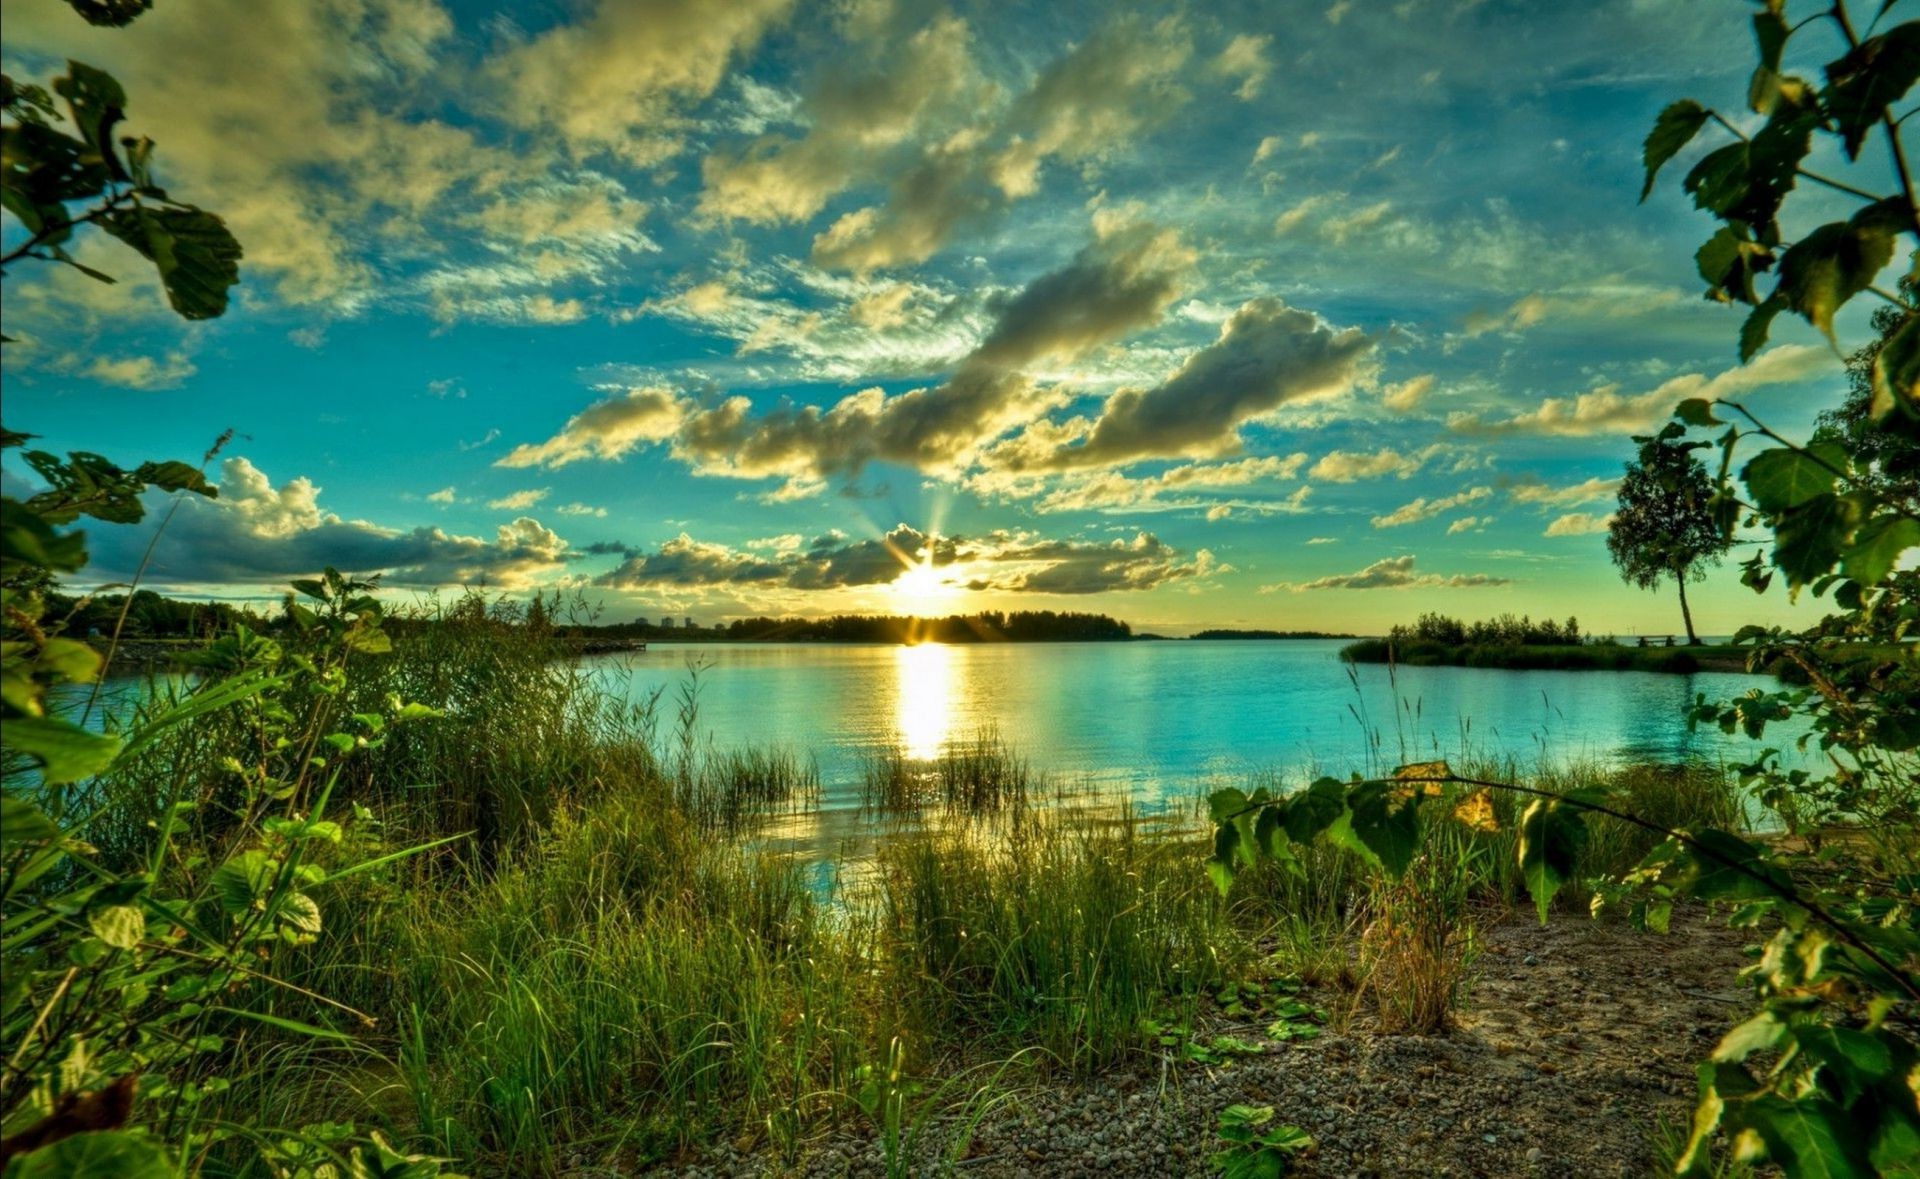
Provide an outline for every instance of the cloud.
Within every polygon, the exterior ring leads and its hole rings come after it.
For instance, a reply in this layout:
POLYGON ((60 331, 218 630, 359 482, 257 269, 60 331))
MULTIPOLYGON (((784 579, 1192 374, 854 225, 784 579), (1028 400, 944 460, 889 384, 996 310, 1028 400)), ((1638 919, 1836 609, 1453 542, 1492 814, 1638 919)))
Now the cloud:
POLYGON ((577 160, 608 153, 640 167, 660 162, 680 150, 683 104, 709 96, 718 88, 735 56, 755 45, 790 8, 792 0, 733 0, 721 6, 698 0, 597 0, 583 19, 547 30, 488 63, 487 78, 502 96, 502 116, 526 131, 556 133, 577 160))
POLYGON ((859 46, 864 68, 845 69, 843 60, 826 74, 804 106, 810 127, 802 138, 766 134, 740 147, 712 152, 701 162, 704 185, 696 210, 704 217, 764 224, 803 221, 815 216, 833 196, 862 181, 890 175, 890 165, 930 125, 942 125, 976 110, 986 90, 970 56, 970 30, 965 22, 947 14, 905 37, 859 46))
POLYGON ((814 487, 825 478, 855 474, 869 461, 884 460, 931 472, 951 471, 969 462, 977 449, 1056 404, 1059 394, 1039 387, 1019 370, 1042 362, 1063 363, 1161 318, 1177 296, 1194 256, 1174 232, 1146 223, 1099 217, 1095 240, 1064 266, 1039 277, 998 306, 991 327, 946 382, 893 395, 876 388, 851 394, 830 407, 783 405, 756 416, 749 400, 738 395, 688 417, 674 441, 675 453, 693 465, 696 473, 746 478, 784 477, 795 488, 814 487))
POLYGON ((1570 486, 1554 487, 1542 482, 1531 482, 1516 484, 1508 489, 1513 502, 1546 506, 1570 506, 1612 499, 1617 493, 1621 482, 1619 478, 1607 479, 1595 477, 1570 486))
POLYGON ((1338 538, 1319 536, 1308 538, 1304 543, 1308 545, 1321 545, 1338 543, 1338 538))
POLYGON ((96 357, 84 370, 84 375, 103 383, 138 389, 175 388, 196 373, 197 367, 183 352, 174 351, 161 358, 142 356, 114 358, 96 357))
POLYGON ((1465 411, 1448 417, 1448 428, 1461 433, 1487 435, 1524 433, 1566 437, 1627 433, 1648 428, 1669 416, 1676 404, 1683 399, 1729 397, 1771 384, 1790 382, 1831 372, 1836 362, 1830 352, 1810 345, 1782 345, 1764 352, 1749 363, 1709 377, 1699 373, 1681 374, 1642 394, 1623 394, 1615 383, 1572 397, 1543 398, 1536 408, 1493 421, 1465 411))
POLYGON ((458 498, 454 487, 448 486, 432 493, 427 496, 428 501, 438 504, 449 505, 457 502, 458 498))
POLYGON ((1688 302, 1691 296, 1678 288, 1618 282, 1606 282, 1555 291, 1529 293, 1499 312, 1476 311, 1467 316, 1463 333, 1470 337, 1496 333, 1520 333, 1550 320, 1572 320, 1577 322, 1638 317, 1670 309, 1688 302))
POLYGON ((1044 167, 1054 159, 1091 167, 1173 113, 1187 98, 1176 77, 1192 51, 1190 36, 1176 17, 1154 23, 1123 16, 1049 63, 1027 91, 994 116, 944 132, 920 145, 918 158, 896 170, 887 201, 845 212, 813 240, 813 259, 821 265, 863 272, 925 261, 941 248, 961 226, 977 222, 1038 191, 1044 167))
MULTIPOLYGON (((1107 470, 1050 490, 1035 502, 1034 509, 1041 512, 1143 510, 1230 506, 1216 503, 1195 493, 1243 490, 1255 484, 1293 480, 1308 458, 1303 452, 1287 456, 1266 456, 1221 463, 1192 463, 1175 466, 1157 474, 1137 477, 1107 470)), ((1262 512, 1301 510, 1309 488, 1302 486, 1288 499, 1269 504, 1261 501, 1241 502, 1236 505, 1262 512)), ((969 481, 969 486, 984 491, 994 491, 998 482, 991 471, 982 478, 969 481)), ((1038 487, 1004 489, 1037 493, 1038 487)))
POLYGON ((1608 532, 1613 518, 1612 514, 1602 515, 1592 513, 1576 512, 1558 516, 1548 525, 1542 535, 1550 537, 1579 536, 1608 532))
POLYGON ((1448 535, 1460 534, 1471 531, 1484 530, 1486 526, 1493 522, 1494 517, 1470 515, 1458 518, 1450 524, 1447 530, 1448 535))
POLYGON ((1371 525, 1377 529, 1395 527, 1417 522, 1490 498, 1494 494, 1491 487, 1479 486, 1464 490, 1453 495, 1432 499, 1424 497, 1417 498, 1387 514, 1371 517, 1371 525))
POLYGON ((683 423, 688 411, 686 400, 662 385, 636 388, 595 403, 568 420, 560 431, 542 443, 518 445, 493 465, 506 468, 559 467, 588 458, 617 460, 638 447, 670 439, 683 423))
POLYGON ((1264 81, 1273 68, 1267 54, 1273 40, 1272 35, 1250 35, 1242 34, 1234 37, 1210 65, 1210 71, 1219 76, 1240 82, 1234 93, 1243 101, 1251 101, 1257 97, 1264 81))
MULTIPOLYGON (((359 574, 382 573, 387 584, 415 586, 488 585, 518 589, 562 569, 570 556, 567 542, 532 518, 522 516, 498 528, 492 540, 458 535, 429 526, 405 530, 343 519, 319 506, 320 488, 304 477, 293 478, 278 486, 242 456, 223 462, 217 500, 185 495, 168 527, 159 534, 147 579, 166 585, 268 584, 314 573, 329 565, 359 574)), ((91 556, 88 574, 106 579, 125 579, 139 566, 153 532, 150 526, 98 525, 89 529, 91 556)))
POLYGON ((606 508, 589 505, 577 502, 573 502, 558 506, 555 510, 559 515, 582 517, 606 518, 609 514, 606 508))
POLYGON ((530 508, 544 499, 550 494, 550 489, 546 488, 520 490, 499 498, 489 501, 488 506, 494 509, 520 511, 530 508))
POLYGON ((1386 446, 1373 453, 1336 450, 1329 452, 1314 464, 1308 476, 1315 480, 1334 483, 1347 483, 1391 475, 1403 479, 1411 477, 1446 448, 1436 443, 1414 453, 1403 453, 1386 446))
POLYGON ((797 536, 753 543, 750 548, 773 549, 772 554, 746 551, 682 534, 651 552, 627 550, 627 559, 595 581, 604 587, 704 589, 741 586, 791 590, 822 590, 890 584, 911 567, 933 567, 953 588, 1066 595, 1145 590, 1171 582, 1208 576, 1229 570, 1204 549, 1187 558, 1148 532, 1109 542, 1046 539, 1026 532, 995 531, 976 540, 931 536, 903 523, 879 537, 853 542, 837 532, 823 535, 802 546, 797 536))
POLYGON ((1012 470, 1059 469, 1120 463, 1149 457, 1218 456, 1240 449, 1239 427, 1285 405, 1338 395, 1350 389, 1376 345, 1358 328, 1336 329, 1312 313, 1290 307, 1277 298, 1261 297, 1244 304, 1227 320, 1217 341, 1191 354, 1169 378, 1151 389, 1123 389, 1112 396, 1080 441, 1046 450, 1023 442, 1009 447, 995 456, 1012 470))
POLYGON ((1482 574, 1464 574, 1444 575, 1415 572, 1415 556, 1404 555, 1380 560, 1355 573, 1329 576, 1302 583, 1281 582, 1261 587, 1261 592, 1291 591, 1296 592, 1331 589, 1356 590, 1374 589, 1455 588, 1512 585, 1511 579, 1482 574))
POLYGON ((1382 401, 1387 408, 1403 412, 1414 410, 1433 389, 1436 379, 1435 373, 1419 374, 1399 383, 1387 385, 1383 390, 1382 401))

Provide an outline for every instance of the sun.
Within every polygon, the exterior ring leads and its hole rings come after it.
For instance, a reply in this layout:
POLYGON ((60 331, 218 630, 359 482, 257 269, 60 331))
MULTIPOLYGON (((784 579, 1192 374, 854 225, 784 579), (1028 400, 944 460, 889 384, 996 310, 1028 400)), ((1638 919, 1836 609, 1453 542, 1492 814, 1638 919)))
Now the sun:
POLYGON ((889 585, 889 591, 901 612, 914 615, 933 615, 945 612, 960 590, 928 562, 920 562, 911 565, 889 585))

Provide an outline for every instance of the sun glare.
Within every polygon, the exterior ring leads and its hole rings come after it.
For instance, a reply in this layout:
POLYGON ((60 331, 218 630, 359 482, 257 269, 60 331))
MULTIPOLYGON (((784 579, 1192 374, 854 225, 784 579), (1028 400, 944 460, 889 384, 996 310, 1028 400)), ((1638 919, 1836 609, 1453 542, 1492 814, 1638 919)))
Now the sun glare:
POLYGON ((890 592, 902 613, 925 616, 947 613, 959 589, 929 563, 912 564, 889 585, 890 592))
POLYGON ((916 759, 930 759, 938 756, 950 734, 955 698, 956 665, 954 648, 938 643, 900 646, 896 653, 896 724, 906 756, 916 759))

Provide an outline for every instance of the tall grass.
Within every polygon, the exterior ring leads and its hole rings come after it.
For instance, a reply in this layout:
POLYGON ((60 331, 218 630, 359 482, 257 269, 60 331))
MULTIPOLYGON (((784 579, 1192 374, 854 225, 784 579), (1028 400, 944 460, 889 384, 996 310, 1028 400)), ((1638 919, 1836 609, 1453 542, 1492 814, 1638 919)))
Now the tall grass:
POLYGON ((951 815, 982 815, 1025 809, 1042 784, 1028 762, 990 727, 941 749, 934 758, 913 758, 898 744, 886 746, 868 758, 862 780, 863 807, 871 814, 892 817, 918 817, 928 805, 940 805, 951 815))
MULTIPOLYGON (((314 888, 326 929, 314 944, 277 949, 272 972, 299 990, 260 988, 247 1009, 341 1029, 344 1039, 304 1039, 261 1026, 235 1030, 224 1069, 234 1087, 207 1097, 203 1115, 259 1126, 354 1120, 415 1148, 472 1160, 481 1173, 546 1175, 588 1164, 637 1168, 720 1133, 790 1155, 813 1126, 871 1107, 900 1127, 927 1115, 901 1094, 945 1092, 937 1079, 1033 1072, 1098 1070, 1148 1046, 1142 1025, 1168 1013, 1183 1026, 1218 987, 1252 970, 1277 969, 1347 991, 1389 1024, 1424 1028, 1459 998, 1478 907, 1519 898, 1510 833, 1436 826, 1409 881, 1388 889, 1356 854, 1323 841, 1303 851, 1296 870, 1268 864, 1241 874, 1223 900, 1201 870, 1201 824, 1050 806, 1029 763, 989 730, 923 761, 891 749, 874 760, 865 782, 871 812, 913 815, 938 807, 938 822, 894 824, 855 883, 829 896, 810 888, 804 864, 755 848, 759 820, 815 803, 822 783, 811 758, 775 747, 716 748, 699 735, 697 668, 663 736, 657 699, 621 700, 521 619, 466 599, 399 626, 391 655, 353 660, 342 691, 294 698, 318 730, 391 695, 440 709, 444 719, 396 730, 343 777, 335 814, 356 807, 341 846, 315 848, 316 865, 371 859, 383 848, 466 831, 462 843, 314 888)), ((186 846, 219 847, 234 789, 226 761, 248 729, 217 713, 170 731, 129 767, 69 800, 101 814, 86 834, 108 866, 144 863, 154 821, 185 801, 186 846)), ((1462 767, 1477 776, 1568 790, 1604 781, 1624 791, 1636 811, 1667 825, 1741 826, 1740 804, 1727 776, 1699 767, 1529 769, 1507 762, 1462 767)), ((1646 832, 1599 818, 1579 873, 1618 872, 1651 846, 1646 832)), ((190 855, 160 871, 196 872, 190 855)))

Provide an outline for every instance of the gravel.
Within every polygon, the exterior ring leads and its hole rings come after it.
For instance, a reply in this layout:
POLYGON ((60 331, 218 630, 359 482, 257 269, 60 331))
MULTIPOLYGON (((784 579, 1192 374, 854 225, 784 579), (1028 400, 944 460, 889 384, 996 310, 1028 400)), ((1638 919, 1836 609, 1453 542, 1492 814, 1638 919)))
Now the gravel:
MULTIPOLYGON (((954 1172, 968 1176, 1129 1177, 1210 1174, 1217 1112, 1233 1102, 1274 1106, 1277 1123, 1298 1124, 1316 1140, 1292 1173, 1308 1176, 1635 1176, 1648 1174, 1657 1119, 1680 1125, 1691 1106, 1693 1067, 1740 1012, 1741 936, 1697 912, 1675 912, 1671 935, 1662 937, 1611 924, 1556 917, 1546 928, 1517 914, 1487 924, 1468 1000, 1445 1035, 1376 1035, 1365 1012, 1314 1040, 1267 1044, 1264 1054, 1207 1066, 1144 1055, 1131 1069, 1080 1081, 1051 1080, 998 1107, 961 1146, 954 1172)), ((698 1179, 749 1176, 865 1177, 889 1174, 870 1127, 846 1127, 808 1143, 794 1163, 727 1143, 652 1173, 698 1179)), ((946 1124, 927 1134, 942 1141, 912 1161, 907 1174, 934 1174, 954 1134, 946 1124)), ((586 1166, 575 1172, 580 1178, 635 1173, 619 1166, 586 1166)), ((1235 1023, 1233 1034, 1262 1041, 1255 1028, 1235 1023)), ((1340 995, 1306 996, 1332 1007, 1340 995)))

